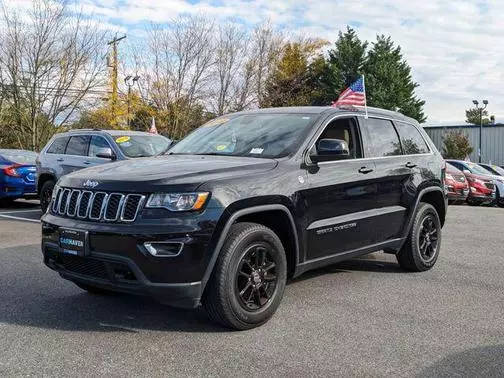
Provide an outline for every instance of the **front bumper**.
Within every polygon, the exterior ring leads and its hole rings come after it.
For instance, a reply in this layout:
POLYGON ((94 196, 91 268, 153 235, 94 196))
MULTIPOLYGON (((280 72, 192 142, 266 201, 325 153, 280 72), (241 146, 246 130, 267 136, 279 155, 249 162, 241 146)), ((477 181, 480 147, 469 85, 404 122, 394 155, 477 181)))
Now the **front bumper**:
POLYGON ((463 188, 454 188, 450 187, 446 189, 446 194, 448 198, 448 200, 453 201, 458 201, 460 200, 465 201, 467 198, 469 194, 469 189, 463 188))
POLYGON ((221 213, 220 209, 208 209, 198 216, 165 219, 163 224, 149 220, 140 221, 133 224, 119 224, 83 221, 46 214, 42 219, 42 249, 45 265, 56 271, 64 278, 77 283, 81 283, 109 290, 152 297, 162 303, 178 307, 189 308, 196 307, 200 302, 203 289, 202 281, 211 258, 211 243, 216 221, 221 213), (87 231, 87 251, 85 256, 76 256, 63 253, 59 245, 59 233, 61 228, 87 231), (144 248, 144 242, 165 241, 184 243, 179 255, 167 257, 154 257, 144 248))

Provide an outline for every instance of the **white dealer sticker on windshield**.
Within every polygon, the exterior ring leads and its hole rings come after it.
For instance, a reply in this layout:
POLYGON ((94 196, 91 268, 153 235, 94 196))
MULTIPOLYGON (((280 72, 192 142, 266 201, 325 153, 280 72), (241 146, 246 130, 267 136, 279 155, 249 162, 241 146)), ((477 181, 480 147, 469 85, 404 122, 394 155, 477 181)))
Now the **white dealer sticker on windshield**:
POLYGON ((263 154, 261 153, 265 150, 262 148, 253 148, 250 152, 250 154, 263 154))

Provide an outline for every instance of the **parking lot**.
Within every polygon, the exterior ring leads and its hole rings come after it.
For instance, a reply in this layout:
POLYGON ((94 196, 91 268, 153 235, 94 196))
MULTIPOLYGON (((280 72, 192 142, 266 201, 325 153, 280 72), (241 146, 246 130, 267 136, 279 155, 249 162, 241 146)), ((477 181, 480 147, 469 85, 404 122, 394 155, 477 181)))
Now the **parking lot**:
POLYGON ((423 273, 407 273, 398 268, 394 256, 378 253, 305 274, 288 285, 283 302, 274 318, 262 327, 244 332, 229 332, 210 323, 202 310, 193 311, 175 310, 145 299, 123 295, 95 296, 88 294, 43 266, 40 251, 40 211, 34 202, 19 202, 0 210, 0 375, 115 375, 263 376, 341 375, 364 376, 498 376, 504 371, 504 250, 502 240, 504 209, 450 206, 440 257, 434 270, 423 273))

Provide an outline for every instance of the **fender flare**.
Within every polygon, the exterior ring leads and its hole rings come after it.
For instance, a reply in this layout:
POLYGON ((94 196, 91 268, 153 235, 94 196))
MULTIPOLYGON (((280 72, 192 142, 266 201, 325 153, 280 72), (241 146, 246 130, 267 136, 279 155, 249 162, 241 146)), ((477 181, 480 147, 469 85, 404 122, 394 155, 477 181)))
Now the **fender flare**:
POLYGON ((398 249, 398 251, 402 248, 410 232, 417 209, 422 198, 426 193, 437 191, 440 192, 444 199, 445 207, 445 213, 446 211, 446 197, 445 197, 443 189, 437 186, 434 186, 426 188, 422 189, 416 199, 414 207, 410 217, 408 221, 408 223, 403 236, 403 240, 400 245, 398 249))
POLYGON ((203 277, 201 281, 201 293, 203 293, 212 273, 217 259, 221 249, 229 233, 231 227, 238 218, 245 215, 266 211, 279 210, 286 213, 290 221, 292 232, 294 233, 295 245, 295 264, 298 265, 299 261, 299 244, 297 231, 293 217, 289 210, 285 205, 277 204, 271 204, 267 205, 261 205, 239 210, 233 213, 227 221, 220 235, 217 243, 203 277))

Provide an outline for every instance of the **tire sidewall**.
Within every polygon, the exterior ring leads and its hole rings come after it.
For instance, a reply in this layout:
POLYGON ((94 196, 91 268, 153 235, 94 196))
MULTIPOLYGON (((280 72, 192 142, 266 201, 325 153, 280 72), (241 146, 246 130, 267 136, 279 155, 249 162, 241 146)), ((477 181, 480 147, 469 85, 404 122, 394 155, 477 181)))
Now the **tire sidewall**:
POLYGON ((51 196, 55 185, 54 181, 50 180, 45 182, 42 186, 40 194, 40 202, 41 208, 43 212, 46 212, 48 207, 49 207, 50 201, 50 200, 45 204, 44 205, 43 200, 45 197, 45 192, 49 190, 51 190, 51 196))
POLYGON ((286 281, 287 270, 285 254, 283 247, 279 239, 273 232, 266 229, 256 230, 245 235, 239 242, 235 244, 226 271, 226 282, 230 283, 225 286, 226 291, 225 296, 228 300, 228 304, 230 309, 239 321, 243 323, 257 325, 265 322, 274 314, 282 299, 286 281), (262 243, 270 246, 270 254, 276 265, 277 282, 275 290, 272 298, 266 306, 256 311, 248 311, 241 305, 240 300, 235 292, 236 274, 240 261, 246 252, 249 246, 256 243, 262 243))
POLYGON ((434 266, 438 258, 440 250, 442 238, 441 227, 441 223, 438 216, 437 212, 433 206, 429 204, 422 204, 422 206, 417 213, 415 217, 415 226, 412 233, 411 244, 412 249, 413 253, 413 259, 415 260, 415 264, 425 270, 429 269, 434 266), (419 236, 422 223, 424 219, 428 215, 432 215, 434 218, 438 236, 436 249, 434 258, 429 261, 425 261, 421 255, 419 247, 419 236))

